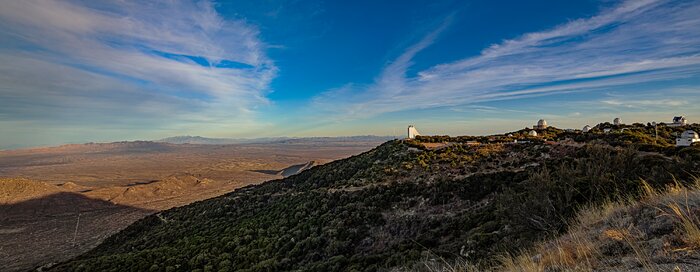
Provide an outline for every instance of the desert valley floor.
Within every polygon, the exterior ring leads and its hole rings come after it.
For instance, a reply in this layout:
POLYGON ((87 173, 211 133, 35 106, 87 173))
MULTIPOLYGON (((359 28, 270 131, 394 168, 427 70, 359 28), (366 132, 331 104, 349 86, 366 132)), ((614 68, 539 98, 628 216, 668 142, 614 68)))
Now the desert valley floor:
POLYGON ((98 144, 78 144, 53 147, 0 151, 0 263, 7 265, 0 269, 10 271, 25 270, 70 258, 94 247, 105 238, 148 214, 216 196, 244 186, 293 174, 313 166, 366 151, 381 143, 383 139, 351 140, 327 140, 303 141, 290 140, 260 144, 201 145, 197 144, 175 144, 156 142, 125 142, 98 144))

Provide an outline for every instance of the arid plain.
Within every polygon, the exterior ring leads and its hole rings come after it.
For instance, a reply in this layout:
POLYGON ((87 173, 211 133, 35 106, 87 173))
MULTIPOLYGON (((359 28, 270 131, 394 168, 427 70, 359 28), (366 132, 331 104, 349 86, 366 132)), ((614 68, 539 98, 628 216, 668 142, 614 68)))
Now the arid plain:
POLYGON ((287 176, 313 166, 367 151, 386 140, 380 136, 348 139, 321 138, 317 139, 291 139, 262 143, 232 144, 175 144, 149 141, 77 144, 51 147, 0 151, 0 263, 3 271, 25 270, 68 259, 86 251, 100 243, 105 238, 144 216, 166 209, 217 196, 244 186, 287 176))

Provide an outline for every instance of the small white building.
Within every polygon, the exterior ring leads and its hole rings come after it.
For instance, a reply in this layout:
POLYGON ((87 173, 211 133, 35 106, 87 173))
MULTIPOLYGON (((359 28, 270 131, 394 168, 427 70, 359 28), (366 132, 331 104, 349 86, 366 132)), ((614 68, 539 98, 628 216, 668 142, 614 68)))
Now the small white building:
POLYGON ((533 128, 536 129, 545 129, 549 126, 548 125, 546 121, 547 120, 542 119, 541 118, 533 128))
POLYGON ((589 125, 585 125, 582 129, 583 132, 586 133, 590 131, 591 130, 591 126, 589 125))
POLYGON ((604 128, 604 133, 606 133, 606 134, 611 132, 613 130, 610 128, 604 128))
POLYGON ((677 116, 673 118, 672 123, 667 126, 675 127, 678 127, 687 125, 688 123, 687 119, 683 116, 677 116))
POLYGON ((688 130, 684 132, 683 132, 680 137, 676 139, 676 146, 691 146, 693 143, 700 142, 700 138, 696 132, 692 130, 688 130))
POLYGON ((415 139, 417 135, 418 137, 420 134, 415 127, 416 126, 410 125, 409 124, 407 131, 407 138, 410 139, 415 139))
POLYGON ((530 130, 528 133, 529 136, 537 137, 538 135, 537 131, 533 130, 530 130))
POLYGON ((619 118, 615 118, 613 121, 613 125, 618 126, 622 125, 621 119, 619 118))

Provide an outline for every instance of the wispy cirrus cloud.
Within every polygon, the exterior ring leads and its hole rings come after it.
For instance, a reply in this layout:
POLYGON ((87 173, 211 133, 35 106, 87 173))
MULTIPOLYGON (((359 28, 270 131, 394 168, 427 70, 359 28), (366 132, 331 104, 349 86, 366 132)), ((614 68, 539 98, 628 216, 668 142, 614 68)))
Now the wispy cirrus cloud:
POLYGON ((700 1, 681 1, 645 0, 641 1, 625 1, 592 17, 574 20, 545 31, 530 33, 485 48, 479 55, 449 63, 438 64, 419 72, 413 77, 407 77, 406 72, 414 55, 434 41, 442 27, 411 48, 386 67, 374 84, 363 86, 349 84, 342 88, 329 91, 317 97, 313 104, 323 111, 333 113, 337 120, 360 119, 389 112, 463 105, 487 101, 520 98, 572 92, 598 91, 646 82, 658 82, 696 77, 700 76, 700 23, 700 1))
POLYGON ((624 100, 607 99, 599 102, 608 105, 613 106, 617 106, 629 108, 637 108, 660 107, 678 107, 688 105, 688 101, 679 99, 670 99, 648 100, 632 100, 628 99, 624 100))
POLYGON ((222 129, 253 122, 256 107, 270 103, 265 96, 270 82, 278 69, 265 54, 266 46, 260 39, 258 29, 242 20, 227 19, 218 14, 212 3, 205 1, 26 1, 0 1, 0 123, 21 122, 37 126, 48 125, 82 128, 112 128, 141 127, 171 129, 176 133, 181 129, 198 129, 220 125, 222 129))

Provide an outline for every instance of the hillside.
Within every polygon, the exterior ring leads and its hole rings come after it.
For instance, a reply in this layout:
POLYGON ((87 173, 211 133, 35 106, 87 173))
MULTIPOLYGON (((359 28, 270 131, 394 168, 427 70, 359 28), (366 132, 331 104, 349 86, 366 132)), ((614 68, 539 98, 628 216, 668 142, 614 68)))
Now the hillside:
POLYGON ((0 205, 5 205, 52 194, 57 193, 62 191, 60 187, 43 182, 36 182, 23 178, 15 178, 13 179, 0 179, 0 205))
MULTIPOLYGON (((647 188, 641 199, 635 201, 625 200, 606 202, 599 206, 593 206, 582 209, 576 217, 568 231, 564 235, 539 244, 529 251, 524 252, 517 256, 511 256, 501 259, 498 269, 513 271, 544 271, 544 269, 569 271, 573 270, 582 271, 698 271, 700 267, 700 254, 697 250, 700 246, 700 223, 698 216, 700 212, 700 179, 688 186, 673 184, 663 190, 647 188)), ((464 265, 455 271, 469 271, 469 265, 464 265)))
POLYGON ((671 146, 667 138, 654 144, 644 142, 651 128, 643 126, 610 134, 569 132, 551 128, 540 132, 541 137, 526 137, 522 131, 487 137, 421 137, 414 141, 390 141, 366 153, 312 168, 284 179, 246 187, 222 196, 161 212, 138 221, 119 233, 107 239, 95 249, 70 261, 53 267, 54 271, 212 271, 268 271, 291 270, 331 271, 379 271, 414 267, 431 258, 458 259, 485 265, 492 263, 500 256, 530 248, 543 239, 565 233, 581 208, 599 204, 624 196, 635 198, 642 196, 643 180, 652 188, 661 188, 674 182, 687 183, 700 174, 698 147, 678 148, 671 146), (511 143, 517 137, 522 144, 511 143))
POLYGON ((343 138, 336 142, 307 140, 303 142, 283 143, 220 145, 174 144, 148 141, 74 144, 60 146, 0 151, 0 265, 0 271, 26 271, 34 267, 68 260, 97 246, 101 241, 146 215, 162 210, 225 194, 237 188, 297 173, 311 166, 367 151, 385 141, 366 141, 360 137, 354 141, 343 138))

